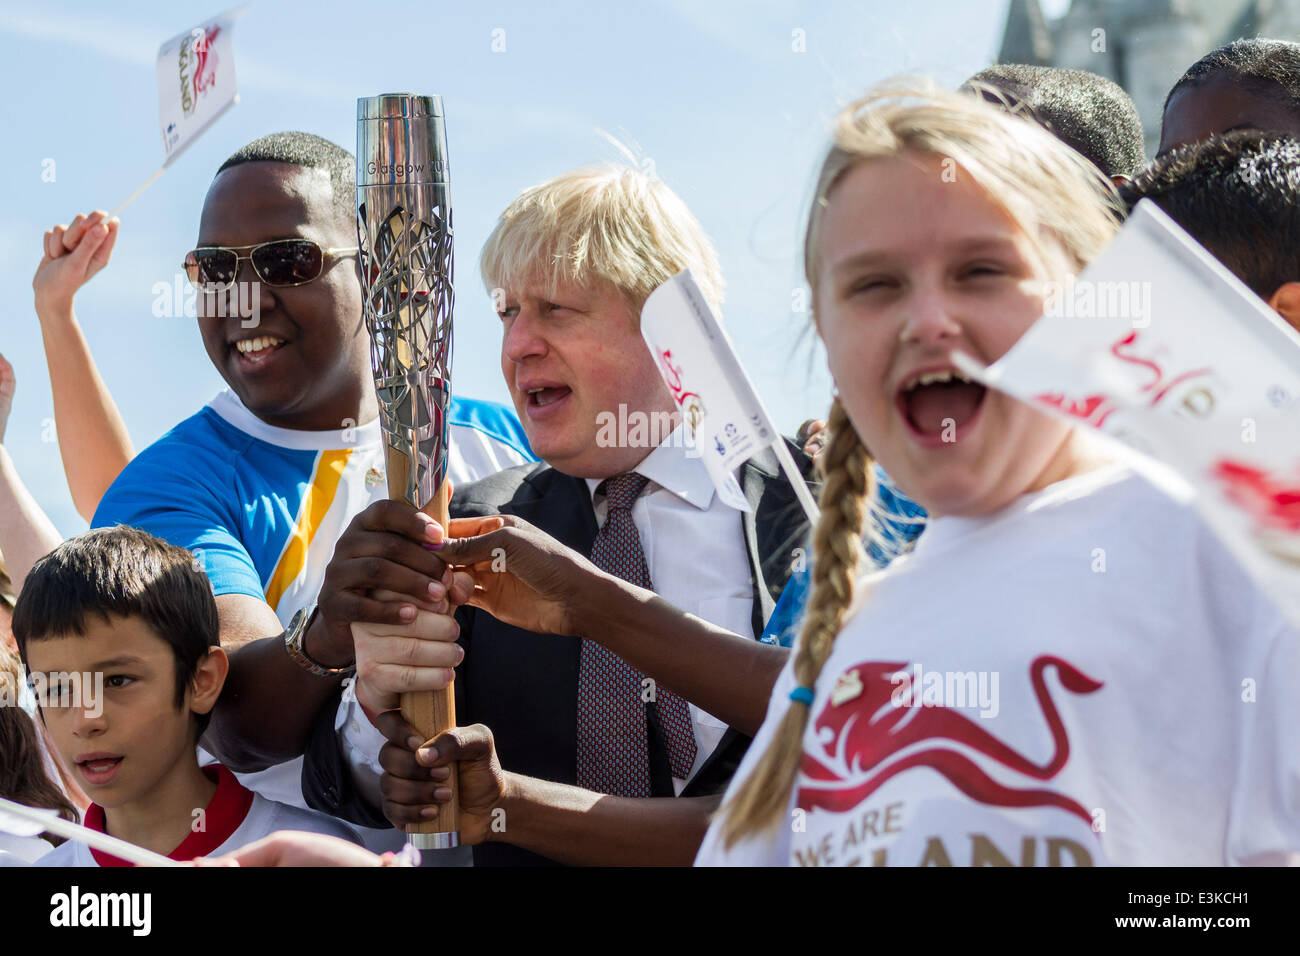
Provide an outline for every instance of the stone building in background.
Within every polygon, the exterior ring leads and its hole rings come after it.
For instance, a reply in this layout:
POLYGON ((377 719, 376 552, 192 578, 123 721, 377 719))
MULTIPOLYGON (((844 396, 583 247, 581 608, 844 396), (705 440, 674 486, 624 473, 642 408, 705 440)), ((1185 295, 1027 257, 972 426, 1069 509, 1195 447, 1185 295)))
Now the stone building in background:
POLYGON ((1175 81, 1202 55, 1236 38, 1260 36, 1300 41, 1300 0, 1072 0, 1065 14, 1053 22, 1046 19, 1037 0, 1011 0, 997 62, 1034 64, 1086 70, 1114 79, 1133 97, 1143 122, 1148 156, 1153 155, 1159 139, 1161 113, 1165 97, 1175 81))

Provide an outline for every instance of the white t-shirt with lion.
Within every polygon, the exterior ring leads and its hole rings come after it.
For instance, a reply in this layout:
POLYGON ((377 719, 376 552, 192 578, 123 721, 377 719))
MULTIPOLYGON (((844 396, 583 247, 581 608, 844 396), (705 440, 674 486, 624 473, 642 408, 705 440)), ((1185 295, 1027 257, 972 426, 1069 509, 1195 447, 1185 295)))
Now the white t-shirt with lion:
MULTIPOLYGON (((718 822, 709 829, 697 865, 1213 865, 1294 863, 1300 860, 1300 639, 1190 507, 1121 466, 1108 466, 1024 496, 991 516, 933 518, 912 553, 859 582, 858 600, 816 685, 799 776, 784 819, 775 832, 724 849, 718 822)), ((795 678, 788 665, 775 686, 765 721, 728 793, 749 775, 788 706, 795 678)))

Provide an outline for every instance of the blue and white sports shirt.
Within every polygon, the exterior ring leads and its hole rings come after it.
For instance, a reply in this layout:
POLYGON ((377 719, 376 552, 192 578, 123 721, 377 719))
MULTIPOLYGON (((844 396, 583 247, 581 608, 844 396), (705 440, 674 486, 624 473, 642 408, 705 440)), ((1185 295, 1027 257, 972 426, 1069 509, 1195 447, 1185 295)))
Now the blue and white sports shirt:
MULTIPOLYGON (((133 459, 106 492, 93 518, 92 528, 127 523, 196 553, 212 583, 214 594, 246 594, 265 600, 286 626, 296 611, 315 601, 336 542, 356 514, 387 495, 383 441, 378 419, 350 429, 306 432, 267 425, 246 408, 234 393, 226 389, 196 414, 182 422, 133 459)), ((535 459, 514 412, 497 403, 453 398, 449 410, 450 427, 449 478, 458 486, 535 459)))

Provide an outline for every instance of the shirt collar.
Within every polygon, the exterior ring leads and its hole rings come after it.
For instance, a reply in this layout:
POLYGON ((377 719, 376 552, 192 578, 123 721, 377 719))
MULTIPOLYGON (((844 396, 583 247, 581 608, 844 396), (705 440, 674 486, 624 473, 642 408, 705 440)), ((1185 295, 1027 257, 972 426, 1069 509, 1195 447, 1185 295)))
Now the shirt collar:
POLYGON ((345 449, 379 442, 382 437, 380 420, 378 416, 367 422, 333 430, 313 431, 283 428, 266 423, 249 410, 232 390, 226 389, 219 393, 206 406, 225 421, 242 431, 258 439, 283 448, 312 451, 345 449))
MULTIPOLYGON (((679 423, 665 441, 655 448, 633 469, 647 478, 652 484, 664 489, 702 511, 708 510, 716 491, 700 454, 687 446, 684 423, 679 423)), ((594 502, 596 490, 604 479, 586 478, 594 502)))
MULTIPOLYGON (((165 856, 177 861, 188 861, 211 853, 228 840, 243 822, 253 802, 254 793, 242 786, 232 772, 220 765, 211 765, 201 768, 203 773, 217 784, 217 790, 204 812, 204 830, 190 833, 179 845, 165 856)), ((84 825, 90 829, 105 833, 105 812, 102 806, 92 803, 85 812, 84 825)), ((131 864, 103 851, 91 848, 91 852, 97 864, 102 867, 123 867, 131 864)))

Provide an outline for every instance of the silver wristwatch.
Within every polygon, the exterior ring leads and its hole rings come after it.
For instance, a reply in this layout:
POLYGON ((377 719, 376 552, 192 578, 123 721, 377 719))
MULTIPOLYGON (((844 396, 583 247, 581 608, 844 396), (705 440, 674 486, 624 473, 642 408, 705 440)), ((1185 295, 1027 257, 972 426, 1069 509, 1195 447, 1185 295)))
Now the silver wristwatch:
POLYGON ((316 605, 302 608, 295 613, 284 633, 284 642, 287 653, 297 664, 314 675, 322 677, 349 677, 355 675, 356 671, 355 663, 341 668, 331 668, 325 667, 312 660, 306 653, 304 648, 305 636, 316 611, 316 605))

